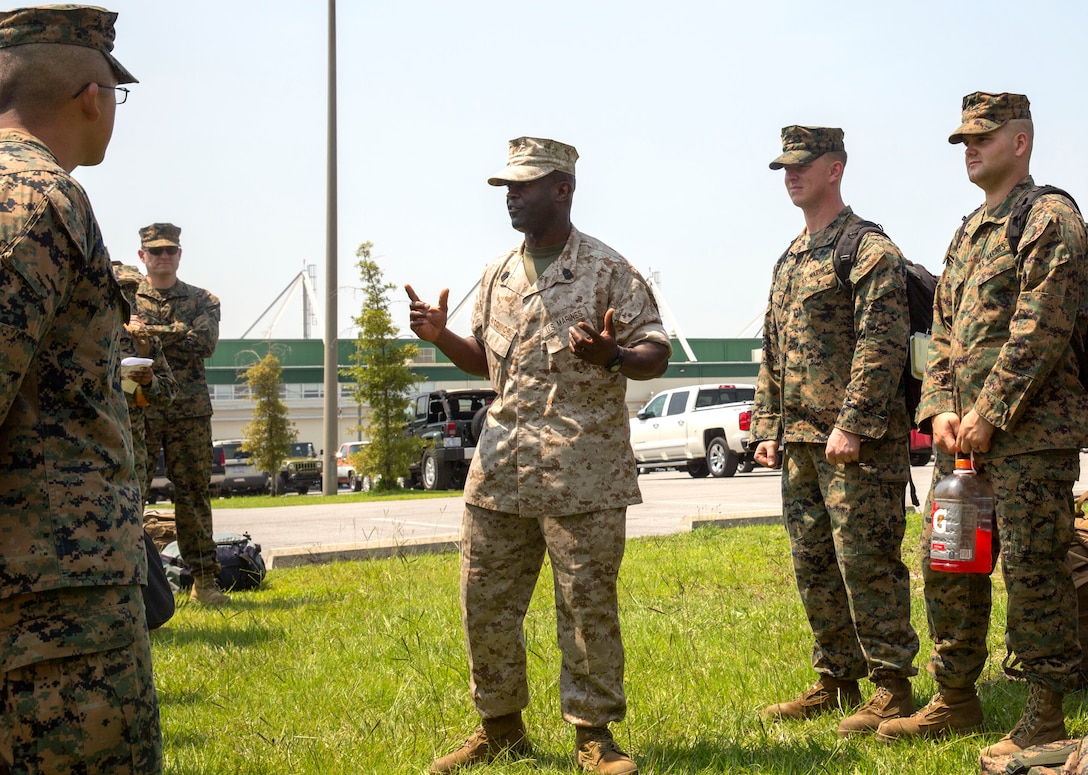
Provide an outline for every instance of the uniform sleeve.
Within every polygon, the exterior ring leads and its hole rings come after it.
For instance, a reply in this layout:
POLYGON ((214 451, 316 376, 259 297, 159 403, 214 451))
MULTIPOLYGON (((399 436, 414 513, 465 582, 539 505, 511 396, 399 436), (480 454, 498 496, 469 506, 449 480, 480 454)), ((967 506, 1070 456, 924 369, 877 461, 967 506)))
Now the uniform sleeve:
POLYGON ((671 357, 672 352, 671 343, 663 325, 657 301, 648 285, 639 273, 632 267, 626 275, 622 277, 612 291, 611 306, 614 310, 613 323, 616 333, 616 340, 622 347, 631 347, 646 342, 652 342, 666 346, 671 357))
POLYGON ((57 312, 67 301, 74 268, 83 265, 85 258, 67 236, 67 231, 47 199, 43 198, 34 210, 21 235, 0 258, 0 383, 0 424, 6 418, 33 363, 42 338, 51 329, 57 312))
POLYGON ((150 406, 161 407, 168 406, 174 399, 178 390, 178 386, 168 362, 162 350, 161 344, 156 339, 152 339, 152 354, 153 362, 152 366, 153 378, 150 385, 141 389, 150 406))
POLYGON ((1040 198, 1031 209, 1020 244, 1018 267, 1020 289, 1010 323, 1009 339, 1005 342, 974 406, 976 411, 999 428, 1007 430, 1013 426, 1032 396, 1060 359, 1066 356, 1088 277, 1085 265, 1086 251, 1085 227, 1081 218, 1064 197, 1049 195, 1040 198))
POLYGON ((868 234, 863 238, 851 276, 854 289, 854 319, 856 342, 844 401, 835 424, 838 428, 870 438, 883 438, 888 429, 891 413, 896 409, 891 402, 899 400, 899 384, 905 369, 909 331, 909 313, 907 305, 905 270, 901 253, 890 240, 877 234, 868 234))
POLYGON ((183 319, 190 316, 176 312, 174 321, 168 324, 154 324, 146 326, 148 333, 161 339, 163 346, 173 350, 179 350, 196 358, 207 358, 214 354, 219 339, 220 303, 217 297, 212 294, 205 292, 186 300, 187 304, 192 304, 196 308, 191 323, 185 323, 183 319))
POLYGON ((782 360, 779 345, 779 335, 771 301, 774 287, 774 277, 772 277, 771 289, 763 324, 763 337, 761 365, 758 373, 753 416, 752 437, 758 441, 780 439, 783 433, 782 416, 782 360))

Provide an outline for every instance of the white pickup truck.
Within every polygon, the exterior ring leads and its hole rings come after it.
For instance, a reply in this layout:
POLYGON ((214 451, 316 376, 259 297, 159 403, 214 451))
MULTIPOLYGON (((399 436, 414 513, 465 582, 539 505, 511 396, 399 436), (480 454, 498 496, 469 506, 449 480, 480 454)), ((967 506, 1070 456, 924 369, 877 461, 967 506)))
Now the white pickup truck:
POLYGON ((631 442, 640 471, 664 467, 685 468, 692 477, 732 477, 743 463, 744 472, 751 471, 753 450, 749 450, 750 432, 755 386, 750 384, 719 384, 715 383, 676 388, 661 392, 646 404, 630 422, 631 442))

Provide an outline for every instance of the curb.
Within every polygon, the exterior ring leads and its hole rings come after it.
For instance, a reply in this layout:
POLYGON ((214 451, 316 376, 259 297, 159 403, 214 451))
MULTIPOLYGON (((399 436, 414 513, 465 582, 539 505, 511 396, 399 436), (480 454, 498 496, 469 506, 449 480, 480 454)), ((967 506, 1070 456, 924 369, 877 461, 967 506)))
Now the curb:
POLYGON ((451 535, 427 538, 405 539, 394 543, 378 541, 346 544, 335 544, 316 546, 282 547, 270 550, 265 558, 268 569, 316 565, 339 561, 352 561, 372 559, 384 559, 424 554, 459 552, 460 535, 451 535))
MULTIPOLYGON (((267 569, 296 567, 322 564, 339 561, 354 561, 374 559, 384 559, 416 555, 460 552, 460 535, 448 535, 425 538, 404 539, 396 542, 378 541, 317 546, 280 547, 270 550, 265 557, 267 569)), ((688 531, 711 527, 726 528, 781 524, 782 516, 780 510, 762 510, 707 517, 692 517, 687 522, 688 531)))
POLYGON ((766 525, 780 525, 783 519, 781 509, 771 509, 746 512, 739 512, 728 515, 721 515, 713 517, 692 517, 689 522, 689 529, 693 531, 698 529, 710 527, 727 528, 766 525))

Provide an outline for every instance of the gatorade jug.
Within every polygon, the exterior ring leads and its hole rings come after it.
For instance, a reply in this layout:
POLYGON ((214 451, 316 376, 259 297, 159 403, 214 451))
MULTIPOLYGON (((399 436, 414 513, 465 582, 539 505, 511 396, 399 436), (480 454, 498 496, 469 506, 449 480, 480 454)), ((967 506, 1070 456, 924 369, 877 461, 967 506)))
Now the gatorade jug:
POLYGON ((930 543, 930 567, 935 570, 960 573, 990 573, 992 569, 992 549, 994 496, 989 482, 979 477, 970 458, 957 454, 954 471, 934 485, 932 497, 932 531, 930 543))

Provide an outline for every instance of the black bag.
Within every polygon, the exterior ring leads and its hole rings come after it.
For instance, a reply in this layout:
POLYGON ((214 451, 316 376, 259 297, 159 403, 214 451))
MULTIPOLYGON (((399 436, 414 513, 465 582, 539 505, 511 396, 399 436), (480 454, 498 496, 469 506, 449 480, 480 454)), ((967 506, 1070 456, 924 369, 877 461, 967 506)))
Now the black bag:
POLYGON ((175 611, 174 591, 167 578, 159 552, 149 534, 143 530, 143 538, 148 560, 148 581, 143 590, 148 630, 154 630, 165 624, 173 615, 175 611))
MULTIPOLYGON (((927 340, 932 327, 934 296, 938 278, 923 266, 904 259, 906 271, 906 285, 911 338, 922 337, 927 340)), ((873 222, 863 220, 844 230, 836 243, 833 260, 839 287, 852 293, 849 276, 862 239, 866 234, 875 233, 886 236, 881 226, 873 222)), ((912 359, 915 349, 911 342, 903 376, 907 409, 912 427, 916 428, 915 417, 920 400, 924 364, 915 364, 912 369, 912 359)))
POLYGON ((266 566, 262 556, 260 545, 253 542, 249 533, 238 534, 217 534, 213 537, 217 545, 217 559, 221 567, 218 579, 219 587, 225 591, 254 589, 259 586, 266 576, 266 566))
MULTIPOLYGON (((261 584, 267 572, 260 545, 253 542, 249 533, 223 533, 213 535, 220 571, 217 580, 218 586, 225 591, 254 589, 261 584)), ((190 567, 181 556, 177 541, 166 546, 161 552, 164 571, 175 593, 184 591, 192 586, 194 582, 190 567)))

